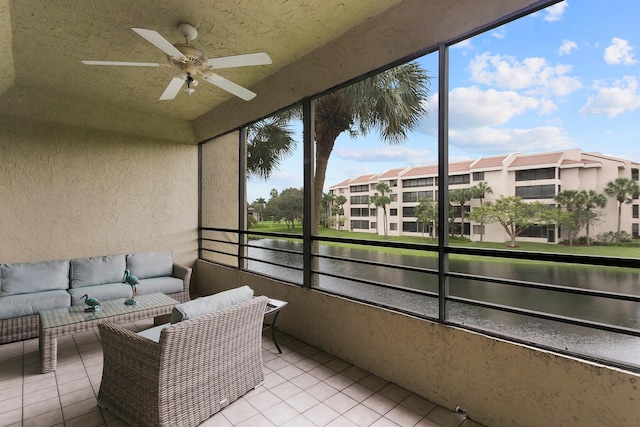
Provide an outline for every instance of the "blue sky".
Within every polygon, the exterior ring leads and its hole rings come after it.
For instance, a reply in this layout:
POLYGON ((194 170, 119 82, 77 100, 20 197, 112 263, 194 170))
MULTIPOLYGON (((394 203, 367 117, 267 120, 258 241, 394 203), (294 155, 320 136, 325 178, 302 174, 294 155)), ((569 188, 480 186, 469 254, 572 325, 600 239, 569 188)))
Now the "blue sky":
MULTIPOLYGON (((450 49, 449 138, 449 158, 453 161, 514 152, 528 153, 575 148, 640 161, 640 27, 637 22, 640 11, 640 3, 634 0, 590 1, 569 0, 558 4, 460 43, 450 49)), ((428 116, 403 145, 385 146, 374 134, 354 139, 344 134, 339 137, 329 161, 325 189, 346 179, 369 173, 378 173, 394 167, 437 163, 437 77, 431 83, 431 99, 424 102, 428 116)), ((261 197, 268 199, 271 188, 302 187, 302 149, 285 161, 269 182, 253 179, 248 182, 248 201, 261 197)), ((437 53, 417 60, 431 75, 437 76, 437 53)))

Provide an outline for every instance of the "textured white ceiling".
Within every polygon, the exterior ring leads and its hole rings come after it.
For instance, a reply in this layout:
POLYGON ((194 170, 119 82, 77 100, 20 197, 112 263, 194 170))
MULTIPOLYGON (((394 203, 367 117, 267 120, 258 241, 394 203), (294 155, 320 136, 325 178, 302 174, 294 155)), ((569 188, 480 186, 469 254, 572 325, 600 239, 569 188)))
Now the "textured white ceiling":
MULTIPOLYGON (((79 104, 104 104, 130 111, 146 112, 172 119, 191 120, 232 97, 229 93, 202 81, 191 98, 182 93, 173 101, 159 101, 159 97, 177 70, 173 68, 148 68, 89 66, 79 63, 84 59, 166 63, 164 53, 130 29, 136 27, 156 30, 172 43, 185 41, 176 28, 183 21, 195 26, 199 33, 194 43, 210 57, 265 51, 274 60, 271 65, 219 70, 220 75, 248 88, 358 24, 395 4, 400 0, 369 0, 365 1, 319 0, 278 1, 274 0, 59 0, 53 1, 31 0, 0 0, 0 63, 0 93, 14 106, 4 105, 10 113, 29 108, 29 99, 50 103, 50 97, 78 98, 79 104)), ((66 108, 63 101, 51 108, 66 108)), ((56 114, 48 110, 41 113, 56 114)), ((257 96, 269 96, 262 92, 257 96)))
POLYGON ((0 0, 0 113, 188 143, 193 143, 240 124, 293 102, 441 41, 446 40, 526 7, 556 0, 483 0, 481 9, 478 0, 114 0, 0 0), (130 29, 136 27, 155 30, 172 43, 185 42, 177 29, 181 21, 194 25, 200 33, 194 44, 203 49, 209 58, 261 51, 268 52, 274 63, 269 65, 218 70, 220 75, 258 93, 254 100, 246 102, 202 80, 193 95, 180 94, 172 101, 160 101, 159 97, 178 69, 170 67, 153 68, 92 66, 80 64, 83 59, 164 63, 167 55, 130 29))

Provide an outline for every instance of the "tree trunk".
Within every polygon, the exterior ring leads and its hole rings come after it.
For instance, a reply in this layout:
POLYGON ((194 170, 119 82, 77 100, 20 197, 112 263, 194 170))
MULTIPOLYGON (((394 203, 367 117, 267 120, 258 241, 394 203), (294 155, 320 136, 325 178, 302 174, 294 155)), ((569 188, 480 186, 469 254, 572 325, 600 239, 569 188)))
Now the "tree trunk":
POLYGON ((619 241, 621 229, 621 216, 622 206, 622 202, 619 201, 618 210, 617 232, 615 239, 617 243, 619 241))

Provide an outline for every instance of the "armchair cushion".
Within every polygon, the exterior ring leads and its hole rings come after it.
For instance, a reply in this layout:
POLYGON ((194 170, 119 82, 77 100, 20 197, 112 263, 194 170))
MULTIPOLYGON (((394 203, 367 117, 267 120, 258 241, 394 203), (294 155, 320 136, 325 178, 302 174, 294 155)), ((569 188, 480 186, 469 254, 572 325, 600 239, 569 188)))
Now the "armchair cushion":
POLYGON ((171 323, 177 323, 188 319, 192 319, 201 315, 208 314, 227 307, 243 302, 247 301, 253 298, 254 292, 248 285, 240 287, 197 299, 177 305, 173 309, 171 315, 171 323))

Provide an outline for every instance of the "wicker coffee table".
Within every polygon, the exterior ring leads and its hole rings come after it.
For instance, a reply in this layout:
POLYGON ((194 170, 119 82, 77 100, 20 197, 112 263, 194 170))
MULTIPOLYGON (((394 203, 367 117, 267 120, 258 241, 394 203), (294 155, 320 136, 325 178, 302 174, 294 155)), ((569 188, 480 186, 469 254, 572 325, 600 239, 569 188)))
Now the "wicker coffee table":
POLYGON ((57 361, 57 337, 92 329, 102 322, 131 321, 169 314, 174 306, 180 303, 162 293, 154 293, 136 296, 137 305, 124 305, 125 298, 103 301, 98 312, 85 312, 86 305, 81 305, 42 311, 39 314, 39 346, 41 358, 41 373, 47 373, 56 369, 57 361))

